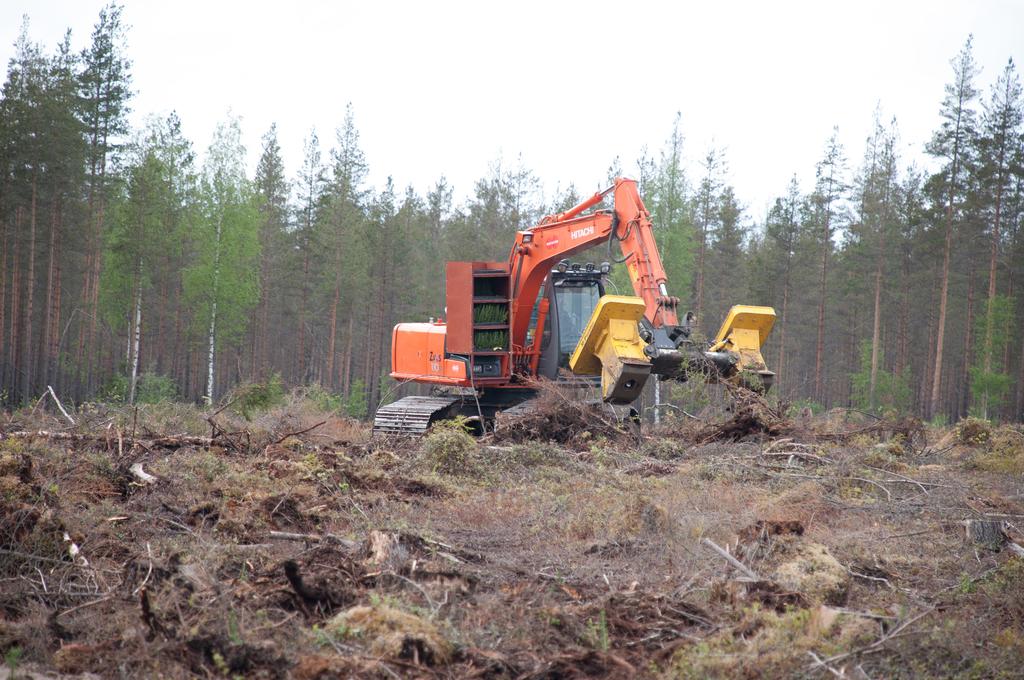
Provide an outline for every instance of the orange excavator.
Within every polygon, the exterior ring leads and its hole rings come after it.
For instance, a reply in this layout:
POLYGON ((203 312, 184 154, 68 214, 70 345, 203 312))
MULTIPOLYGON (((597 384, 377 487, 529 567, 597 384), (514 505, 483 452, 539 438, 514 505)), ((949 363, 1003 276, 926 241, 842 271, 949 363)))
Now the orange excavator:
POLYGON ((669 294, 667 277, 654 239, 653 224, 633 179, 617 178, 613 185, 567 211, 543 218, 537 226, 517 232, 507 261, 448 262, 446 268, 446 319, 396 324, 392 332, 392 379, 434 385, 431 395, 407 396, 376 410, 374 432, 419 435, 437 421, 462 415, 483 431, 498 411, 523 408, 537 393, 538 379, 548 379, 576 386, 599 385, 603 402, 622 405, 635 402, 652 373, 662 380, 686 380, 697 375, 707 382, 730 381, 766 391, 775 376, 766 366, 760 350, 774 324, 775 314, 771 307, 734 305, 716 336, 708 343, 694 338, 694 317, 690 312, 679 318, 679 298, 669 294), (570 263, 569 257, 598 245, 617 241, 635 296, 605 293, 610 263, 570 263), (612 209, 598 208, 611 195, 612 209))

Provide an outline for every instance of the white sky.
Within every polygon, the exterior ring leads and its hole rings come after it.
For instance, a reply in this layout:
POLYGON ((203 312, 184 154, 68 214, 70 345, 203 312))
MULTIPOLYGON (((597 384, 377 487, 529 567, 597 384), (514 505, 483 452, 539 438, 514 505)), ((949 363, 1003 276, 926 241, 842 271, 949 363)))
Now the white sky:
MULTIPOLYGON (((293 176, 301 161, 303 139, 315 125, 325 154, 351 100, 375 187, 391 174, 400 189, 409 183, 424 193, 443 173, 463 199, 499 155, 512 164, 519 154, 550 190, 574 182, 583 194, 598 187, 613 157, 620 155, 628 175, 642 146, 658 152, 680 110, 692 177, 709 144, 726 147, 729 177, 753 217, 759 218, 796 171, 806 191, 832 125, 838 125, 851 168, 858 167, 876 104, 899 120, 905 160, 923 159, 923 144, 938 124, 938 107, 951 73, 949 63, 972 31, 984 92, 1011 55, 1019 66, 1024 60, 1024 0, 869 0, 786 2, 779 0, 680 2, 387 2, 127 1, 124 10, 135 91, 133 121, 175 109, 200 155, 229 108, 241 115, 251 168, 258 157, 261 135, 276 121, 286 165, 293 176)), ((103 0, 0 0, 0 60, 9 60, 23 13, 31 16, 31 37, 50 50, 70 26, 76 48, 85 47, 103 0)))

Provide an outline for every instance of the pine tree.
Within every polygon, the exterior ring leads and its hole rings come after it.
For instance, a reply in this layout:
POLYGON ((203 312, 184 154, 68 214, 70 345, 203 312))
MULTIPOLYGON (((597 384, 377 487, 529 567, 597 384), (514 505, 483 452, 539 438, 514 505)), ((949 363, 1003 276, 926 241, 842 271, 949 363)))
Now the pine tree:
POLYGON ((710 323, 704 326, 709 335, 717 330, 717 326, 724 317, 729 307, 736 302, 735 291, 747 289, 747 269, 745 265, 745 249, 748 229, 743 222, 743 210, 732 186, 724 186, 718 198, 715 212, 718 216, 718 224, 708 249, 706 267, 709 281, 729 281, 729 286, 717 286, 708 288, 706 310, 710 323))
POLYGON ((955 79, 945 87, 945 95, 939 112, 943 120, 940 129, 934 135, 927 148, 928 152, 947 161, 941 173, 944 182, 945 232, 937 325, 930 395, 926 415, 930 418, 938 413, 940 400, 950 272, 950 258, 953 245, 954 221, 958 202, 963 200, 962 190, 965 183, 964 153, 974 136, 976 125, 975 120, 976 116, 971 104, 977 95, 973 82, 978 72, 972 56, 972 46, 973 36, 969 36, 965 45, 957 57, 951 61, 955 79))
POLYGON ((28 398, 33 390, 31 374, 34 345, 32 338, 35 253, 40 180, 45 171, 46 126, 43 114, 47 85, 47 64, 40 47, 29 39, 27 16, 23 22, 3 88, 2 110, 5 130, 5 183, 4 202, 8 213, 13 212, 12 228, 5 231, 5 252, 7 248, 7 235, 10 231, 11 258, 10 302, 6 316, 10 324, 5 371, 5 383, 14 399, 28 398), (23 259, 27 259, 28 276, 22 276, 23 259), (27 243, 27 254, 22 250, 27 243))
POLYGON ((828 280, 829 262, 834 247, 833 238, 836 228, 837 202, 846 190, 843 176, 845 168, 845 160, 842 147, 838 140, 838 129, 834 129, 832 134, 826 144, 824 156, 817 166, 815 190, 811 197, 810 204, 814 222, 820 230, 819 244, 820 252, 820 269, 817 323, 817 339, 815 349, 814 398, 822 403, 828 403, 829 396, 824 389, 824 371, 823 360, 825 351, 826 311, 828 296, 828 280))
POLYGON ((893 198, 898 179, 896 175, 897 161, 895 150, 897 139, 894 120, 888 129, 882 126, 880 110, 876 109, 872 135, 868 139, 863 168, 858 182, 859 206, 859 228, 856 235, 862 241, 868 261, 873 262, 874 273, 872 327, 867 403, 869 408, 874 408, 882 353, 882 303, 884 278, 893 211, 893 198))
POLYGON ((69 235, 66 224, 75 224, 80 203, 80 190, 84 176, 85 145, 82 126, 78 118, 77 76, 78 58, 71 48, 71 34, 68 30, 49 64, 47 95, 44 103, 45 109, 48 182, 49 186, 49 231, 47 243, 45 285, 45 302, 40 340, 39 386, 52 384, 62 389, 60 351, 62 317, 64 254, 69 235))
POLYGON ((285 169, 280 154, 276 124, 273 124, 264 136, 262 153, 256 169, 255 188, 260 216, 260 229, 259 300, 252 323, 251 370, 255 380, 264 380, 269 372, 268 361, 271 301, 280 299, 282 295, 282 282, 274 278, 280 269, 278 265, 284 252, 288 227, 288 199, 290 188, 285 177, 285 169))
POLYGON ((694 210, 697 233, 696 281, 695 308, 698 319, 703 317, 705 290, 705 264, 708 241, 719 221, 720 194, 722 189, 722 176, 724 172, 724 160, 720 151, 710 148, 702 162, 704 174, 694 200, 694 210))
POLYGON ((353 107, 349 103, 342 127, 337 131, 337 146, 332 152, 332 177, 328 186, 326 209, 322 223, 323 234, 321 243, 333 257, 325 273, 331 294, 329 306, 326 355, 324 369, 326 384, 335 386, 339 311, 344 301, 342 294, 344 288, 356 295, 366 288, 364 276, 346 283, 346 272, 363 269, 354 263, 366 261, 359 256, 363 245, 357 237, 364 220, 365 180, 368 168, 359 140, 359 134, 355 124, 353 107), (346 267, 346 263, 353 263, 353 268, 346 267))
MULTIPOLYGON (((978 143, 980 155, 982 190, 987 201, 991 203, 990 230, 990 252, 986 309, 981 331, 981 360, 971 384, 992 385, 991 376, 1002 375, 1002 371, 993 371, 993 360, 999 353, 994 346, 994 337, 1002 330, 996 317, 997 295, 997 267, 1001 246, 1001 231, 1004 208, 1004 197, 1009 187, 1014 153, 1024 145, 1022 130, 1024 106, 1020 81, 1011 57, 993 86, 989 101, 985 103, 978 143)), ((992 390, 986 389, 981 392, 980 410, 987 418, 989 410, 988 400, 992 390)), ((1006 300, 999 305, 1007 307, 1002 316, 1012 312, 1012 301, 1006 300)), ((1007 319, 1002 319, 1002 325, 1006 324, 1007 319)))
POLYGON ((87 150, 87 211, 88 215, 86 253, 83 269, 82 304, 83 313, 80 325, 75 364, 84 383, 81 387, 87 393, 93 390, 98 351, 96 340, 100 276, 102 269, 102 244, 107 197, 110 189, 110 162, 118 151, 120 139, 127 135, 131 78, 130 74, 131 62, 124 57, 125 30, 122 20, 122 7, 113 1, 101 10, 92 34, 91 46, 82 53, 83 70, 79 80, 82 120, 86 130, 87 150))
POLYGON ((300 262, 298 267, 301 272, 299 302, 297 320, 297 362, 294 379, 298 381, 305 381, 308 358, 307 354, 308 318, 312 288, 311 273, 314 246, 317 242, 316 228, 317 212, 324 189, 324 169, 322 165, 318 136, 314 128, 304 142, 304 158, 296 184, 299 202, 295 238, 295 245, 300 262))
POLYGON ((694 232, 688 203, 687 186, 683 154, 684 139, 681 128, 681 114, 677 113, 670 133, 659 153, 656 164, 642 156, 638 164, 640 172, 638 187, 652 218, 671 293, 684 299, 690 296, 693 284, 694 232))
POLYGON ((767 279, 759 291, 762 300, 772 302, 778 309, 779 314, 776 323, 777 333, 773 333, 778 349, 775 365, 770 368, 778 374, 776 389, 781 390, 790 383, 786 371, 787 330, 790 326, 790 307, 793 277, 793 271, 800 226, 799 222, 800 198, 799 184, 795 175, 791 178, 786 196, 777 199, 768 214, 765 225, 763 254, 760 261, 753 271, 762 271, 767 279), (776 286, 780 287, 781 291, 776 292, 776 286))
POLYGON ((135 402, 140 372, 140 364, 144 341, 147 336, 157 343, 163 342, 164 333, 156 329, 167 327, 167 299, 175 297, 179 286, 182 248, 187 237, 188 215, 192 198, 192 155, 190 145, 181 137, 180 122, 173 113, 164 120, 152 119, 129 148, 124 193, 112 202, 111 222, 105 242, 105 265, 101 278, 101 305, 110 326, 127 328, 127 401, 135 402), (152 319, 144 324, 144 317, 152 319))

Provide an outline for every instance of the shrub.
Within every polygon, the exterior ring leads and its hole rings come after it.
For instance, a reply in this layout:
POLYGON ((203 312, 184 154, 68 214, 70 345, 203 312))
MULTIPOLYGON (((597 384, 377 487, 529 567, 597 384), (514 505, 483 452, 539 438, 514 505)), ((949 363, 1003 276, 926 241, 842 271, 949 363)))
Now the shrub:
POLYGON ((356 379, 352 384, 349 394, 344 407, 346 414, 350 417, 358 419, 365 419, 368 414, 368 400, 365 382, 361 379, 356 379))
POLYGON ((450 421, 443 421, 435 424, 422 443, 422 450, 434 470, 450 474, 455 474, 466 472, 471 466, 472 460, 476 447, 476 441, 469 433, 467 424, 464 418, 457 418, 450 421))
POLYGON ((241 385, 234 390, 232 397, 235 402, 235 410, 247 420, 251 420, 252 415, 256 412, 268 409, 283 403, 285 394, 280 374, 274 373, 265 383, 250 383, 241 385))
POLYGON ((860 347, 860 369, 851 375, 852 399, 857 408, 871 411, 878 410, 890 416, 906 413, 910 407, 912 392, 905 375, 899 375, 884 369, 884 354, 878 357, 879 365, 876 375, 874 395, 871 394, 871 342, 863 341, 860 347))
POLYGON ((304 397, 314 404, 320 410, 326 412, 336 412, 341 410, 343 405, 343 399, 342 395, 333 393, 324 388, 318 383, 313 383, 306 388, 304 397))
MULTIPOLYGON (((177 385, 170 377, 151 372, 144 372, 138 376, 136 386, 135 403, 152 404, 175 400, 178 395, 177 385)), ((130 377, 125 375, 115 375, 101 390, 101 400, 111 403, 124 403, 128 401, 130 394, 130 377)))
POLYGON ((969 417, 960 421, 957 425, 955 431, 958 441, 966 445, 973 446, 985 445, 990 440, 992 433, 992 427, 989 421, 973 417, 969 417))
POLYGON ((1015 475, 1024 475, 1024 428, 1006 425, 991 432, 988 441, 988 451, 974 455, 972 462, 976 467, 993 472, 1015 475))
POLYGON ((667 437, 654 437, 643 442, 640 451, 643 455, 662 460, 671 460, 683 457, 686 452, 686 448, 685 444, 677 440, 667 437))
POLYGON ((178 395, 177 385, 172 378, 154 373, 147 372, 142 374, 139 378, 136 390, 136 401, 140 403, 153 404, 168 401, 174 401, 178 395))
POLYGON ((795 400, 790 404, 786 412, 787 416, 792 417, 801 415, 806 411, 815 416, 822 414, 824 411, 824 406, 815 401, 808 399, 795 400))

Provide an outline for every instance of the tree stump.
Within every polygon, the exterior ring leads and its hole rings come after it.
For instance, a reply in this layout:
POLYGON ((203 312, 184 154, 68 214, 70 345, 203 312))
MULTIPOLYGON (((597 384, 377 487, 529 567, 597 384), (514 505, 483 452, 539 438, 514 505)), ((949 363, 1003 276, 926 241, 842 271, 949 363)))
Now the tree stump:
POLYGON ((366 556, 364 563, 368 566, 377 568, 382 571, 392 571, 400 573, 408 558, 408 551, 402 544, 398 534, 374 530, 369 533, 364 549, 366 556))
POLYGON ((995 551, 998 551, 1006 541, 1006 537, 1003 531, 1003 524, 1001 521, 979 520, 968 520, 965 522, 966 536, 967 540, 977 545, 980 545, 995 551))

